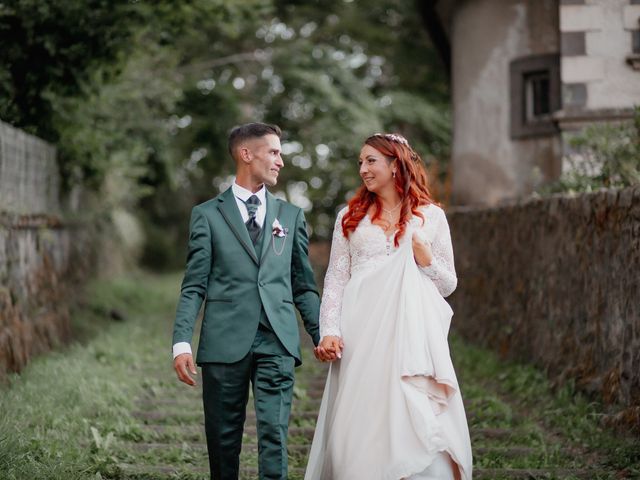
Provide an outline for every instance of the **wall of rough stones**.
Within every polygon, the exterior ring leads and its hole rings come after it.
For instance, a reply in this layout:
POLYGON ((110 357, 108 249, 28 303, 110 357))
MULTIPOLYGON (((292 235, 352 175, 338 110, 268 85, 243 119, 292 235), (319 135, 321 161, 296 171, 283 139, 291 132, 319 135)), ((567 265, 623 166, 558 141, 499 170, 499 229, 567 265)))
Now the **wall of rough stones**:
POLYGON ((449 298, 455 312, 453 328, 470 340, 495 349, 504 357, 533 363, 545 369, 557 384, 572 380, 581 389, 599 398, 606 404, 618 404, 629 408, 625 411, 639 423, 640 399, 640 186, 617 191, 604 191, 576 196, 558 196, 489 208, 452 208, 448 214, 454 246, 459 282, 458 290, 449 298))
POLYGON ((64 342, 69 338, 69 293, 74 281, 82 277, 91 263, 91 245, 88 230, 65 220, 60 216, 59 189, 59 177, 54 148, 41 140, 0 122, 0 378, 8 371, 18 372, 36 355, 64 342))

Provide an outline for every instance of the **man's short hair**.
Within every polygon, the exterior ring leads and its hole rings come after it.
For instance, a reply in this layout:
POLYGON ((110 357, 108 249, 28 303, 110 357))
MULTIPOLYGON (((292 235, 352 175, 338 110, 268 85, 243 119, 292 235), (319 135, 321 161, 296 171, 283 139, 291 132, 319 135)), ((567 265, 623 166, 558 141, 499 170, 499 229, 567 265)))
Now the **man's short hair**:
POLYGON ((257 122, 255 123, 249 123, 234 127, 230 133, 228 141, 228 148, 231 155, 233 158, 235 148, 241 143, 249 139, 261 137, 272 134, 281 137, 282 133, 281 129, 276 125, 271 125, 257 122))

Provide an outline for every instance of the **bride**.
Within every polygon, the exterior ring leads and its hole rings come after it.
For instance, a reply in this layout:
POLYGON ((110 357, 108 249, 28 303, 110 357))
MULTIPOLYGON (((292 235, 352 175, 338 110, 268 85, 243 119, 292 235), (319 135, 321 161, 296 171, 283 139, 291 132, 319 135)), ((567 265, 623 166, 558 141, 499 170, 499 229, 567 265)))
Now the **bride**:
POLYGON ((322 340, 314 353, 322 360, 332 361, 325 388, 304 480, 384 480, 471 479, 472 461, 470 441, 462 399, 449 352, 447 337, 453 312, 443 298, 451 294, 457 285, 449 228, 444 212, 432 200, 427 187, 427 177, 422 161, 403 136, 396 134, 375 134, 366 140, 359 157, 360 175, 364 184, 336 218, 329 266, 325 279, 320 318, 322 340))

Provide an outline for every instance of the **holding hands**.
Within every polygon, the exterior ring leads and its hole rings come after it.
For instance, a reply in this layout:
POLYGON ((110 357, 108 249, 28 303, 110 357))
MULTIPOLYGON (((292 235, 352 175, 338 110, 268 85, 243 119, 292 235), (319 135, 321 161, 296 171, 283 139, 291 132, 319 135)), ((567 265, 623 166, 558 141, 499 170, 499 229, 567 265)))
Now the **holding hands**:
MULTIPOLYGON (((337 336, 328 335, 323 337, 318 346, 314 348, 314 354, 317 359, 322 362, 332 362, 342 357, 342 352, 344 348, 344 343, 342 339, 337 336)), ((425 238, 421 231, 415 231, 412 235, 412 247, 415 261, 421 267, 426 267, 431 265, 433 256, 430 243, 425 238)))
POLYGON ((344 347, 344 343, 340 337, 327 335, 328 336, 323 337, 318 346, 314 348, 314 354, 317 359, 322 362, 329 361, 331 362, 341 358, 344 347))

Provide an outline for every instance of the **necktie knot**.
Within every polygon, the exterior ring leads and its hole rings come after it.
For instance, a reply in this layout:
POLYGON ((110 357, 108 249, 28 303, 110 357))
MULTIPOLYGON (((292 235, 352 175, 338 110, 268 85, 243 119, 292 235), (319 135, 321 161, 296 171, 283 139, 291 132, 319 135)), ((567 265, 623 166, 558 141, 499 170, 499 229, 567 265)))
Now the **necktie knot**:
POLYGON ((250 219, 255 219, 256 215, 258 209, 261 204, 260 200, 256 195, 252 195, 245 203, 248 213, 250 219))
POLYGON ((255 195, 251 195, 244 203, 247 209, 248 219, 245 224, 247 227, 248 232, 254 244, 255 245, 259 236, 262 230, 256 219, 257 210, 261 204, 260 199, 255 195))

